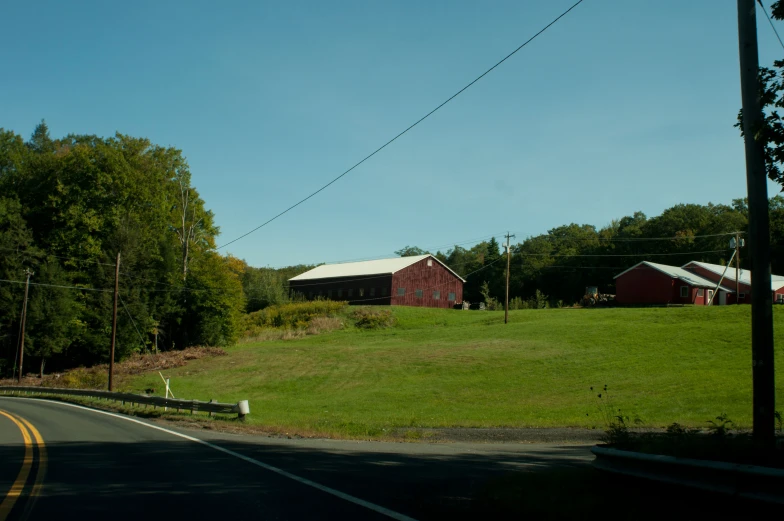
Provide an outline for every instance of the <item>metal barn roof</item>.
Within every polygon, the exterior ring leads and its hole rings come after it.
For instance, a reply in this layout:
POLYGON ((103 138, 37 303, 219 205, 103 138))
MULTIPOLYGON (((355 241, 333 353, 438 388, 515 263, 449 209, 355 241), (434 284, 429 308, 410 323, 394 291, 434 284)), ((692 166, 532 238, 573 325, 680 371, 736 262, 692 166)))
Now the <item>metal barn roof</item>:
POLYGON ((288 280, 298 281, 340 277, 393 274, 426 258, 431 258, 443 266, 463 282, 467 282, 442 262, 430 254, 416 256, 391 258, 366 261, 334 264, 324 264, 288 280))
MULTIPOLYGON (((641 265, 645 265, 661 272, 675 279, 680 280, 694 287, 714 289, 717 283, 679 267, 666 265, 643 261, 615 276, 617 278, 626 273, 637 268, 641 265)), ((735 291, 725 286, 721 286, 720 289, 728 293, 734 293, 735 291)))
MULTIPOLYGON (((726 266, 719 265, 696 261, 692 261, 683 266, 696 265, 721 276, 724 273, 726 266)), ((775 275, 771 275, 771 290, 774 291, 781 289, 784 285, 784 276, 775 275)), ((741 269, 739 279, 741 283, 751 285, 751 271, 741 269)), ((730 282, 735 282, 735 269, 731 266, 727 271, 725 278, 726 281, 730 282)))

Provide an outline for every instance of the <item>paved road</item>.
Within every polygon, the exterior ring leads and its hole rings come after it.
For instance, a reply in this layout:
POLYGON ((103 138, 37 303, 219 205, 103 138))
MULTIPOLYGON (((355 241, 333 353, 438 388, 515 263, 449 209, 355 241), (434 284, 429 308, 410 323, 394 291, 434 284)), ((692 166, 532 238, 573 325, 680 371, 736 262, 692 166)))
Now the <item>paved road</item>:
MULTIPOLYGON (((448 489, 454 503, 460 505, 462 493, 492 468, 504 471, 527 463, 519 461, 520 451, 482 452, 458 445, 380 444, 306 440, 302 442, 180 431, 187 436, 206 440, 211 446, 184 438, 143 420, 125 418, 55 402, 15 398, 0 398, 0 410, 26 421, 40 432, 47 455, 42 489, 32 505, 30 493, 41 459, 33 436, 28 433, 34 456, 25 492, 8 519, 22 518, 27 505, 30 519, 47 519, 68 512, 79 513, 80 519, 109 519, 222 518, 230 511, 233 517, 272 519, 375 519, 436 517, 440 493, 448 489), (451 468, 441 468, 433 463, 440 462, 451 468), (507 469, 498 460, 507 459, 507 469)), ((25 448, 22 431, 11 419, 0 414, 0 495, 9 490, 24 466, 25 448)), ((586 447, 558 449, 539 447, 529 458, 533 463, 545 459, 590 460, 586 447)))
POLYGON ((495 519, 529 517, 533 519, 588 518, 611 514, 616 519, 658 519, 674 511, 700 516, 715 511, 717 515, 735 507, 748 518, 748 505, 728 505, 726 499, 610 478, 591 469, 589 447, 521 444, 424 444, 353 442, 326 440, 291 440, 177 429, 61 403, 30 399, 0 398, 0 415, 0 521, 27 519, 145 519, 276 519, 495 519), (27 467, 26 486, 10 513, 3 514, 14 488, 27 467), (38 443, 31 429, 39 431, 42 443, 38 443), (685 497, 693 504, 683 506, 685 497))

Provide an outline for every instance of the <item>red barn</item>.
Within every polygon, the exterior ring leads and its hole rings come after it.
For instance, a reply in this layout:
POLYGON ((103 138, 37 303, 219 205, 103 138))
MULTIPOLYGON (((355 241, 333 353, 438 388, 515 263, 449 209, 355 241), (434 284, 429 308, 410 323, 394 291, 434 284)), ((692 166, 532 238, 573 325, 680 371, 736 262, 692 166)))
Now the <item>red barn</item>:
POLYGON ((723 284, 719 289, 718 295, 713 295, 718 283, 714 281, 682 268, 643 261, 614 277, 616 282, 616 301, 620 304, 632 305, 637 304, 684 304, 707 305, 713 296, 712 304, 727 304, 729 296, 734 295, 734 289, 730 288, 728 284, 723 284))
MULTIPOLYGON (((734 266, 729 267, 708 263, 693 261, 683 266, 684 269, 695 273, 700 276, 716 282, 717 283, 724 276, 722 284, 735 289, 736 287, 736 270, 734 266)), ((750 303, 751 287, 751 272, 748 270, 741 270, 738 279, 739 285, 738 298, 738 302, 743 303, 750 303)), ((784 276, 775 275, 771 275, 771 288, 773 301, 779 303, 784 303, 784 276)), ((727 303, 734 303, 736 299, 732 298, 732 302, 727 303)))
POLYGON ((347 300, 350 304, 371 305, 398 305, 449 308, 462 301, 464 279, 435 257, 429 254, 416 256, 347 263, 322 265, 289 280, 290 291, 298 293, 309 299, 320 297, 335 300, 347 300))

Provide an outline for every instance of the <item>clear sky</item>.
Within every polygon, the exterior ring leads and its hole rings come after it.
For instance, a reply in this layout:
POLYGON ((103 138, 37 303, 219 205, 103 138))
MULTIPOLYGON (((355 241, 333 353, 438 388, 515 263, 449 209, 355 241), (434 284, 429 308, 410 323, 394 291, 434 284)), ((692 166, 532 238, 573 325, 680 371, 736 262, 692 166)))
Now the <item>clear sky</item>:
MULTIPOLYGON (((189 160, 194 183, 221 226, 220 245, 243 234, 329 181, 442 102, 565 10, 575 0, 447 1, 153 1, 5 2, 0 40, 0 126, 28 137, 43 117, 55 138, 74 132, 108 136, 118 131, 182 149, 189 160)), ((733 126, 740 103, 736 2, 732 0, 586 0, 555 26, 418 127, 317 196, 266 227, 224 249, 258 267, 380 257, 409 244, 429 248, 512 231, 519 240, 571 222, 601 225, 639 210, 651 216, 677 203, 726 203, 745 194, 744 144, 733 126)), ((784 53, 759 9, 760 65, 769 65, 784 53)))

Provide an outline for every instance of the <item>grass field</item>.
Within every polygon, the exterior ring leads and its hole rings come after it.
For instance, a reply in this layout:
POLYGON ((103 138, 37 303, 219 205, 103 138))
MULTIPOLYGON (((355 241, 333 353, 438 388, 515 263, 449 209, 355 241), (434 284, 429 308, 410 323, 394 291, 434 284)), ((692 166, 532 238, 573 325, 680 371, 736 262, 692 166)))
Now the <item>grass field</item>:
MULTIPOLYGON (((629 309, 560 309, 511 311, 509 325, 505 325, 501 313, 392 307, 398 325, 388 329, 367 331, 352 328, 303 338, 240 345, 229 349, 229 356, 198 360, 168 372, 176 395, 190 399, 250 400, 249 421, 294 432, 353 437, 376 437, 403 427, 604 427, 596 395, 600 387, 609 386, 601 401, 632 416, 639 416, 648 427, 661 427, 676 421, 687 426, 701 426, 724 412, 740 427, 751 426, 750 306, 629 309)), ((777 373, 781 376, 784 365, 784 307, 775 307, 777 373)), ((157 372, 132 380, 130 389, 162 388, 157 372)), ((777 403, 784 409, 784 375, 777 379, 777 403)))

